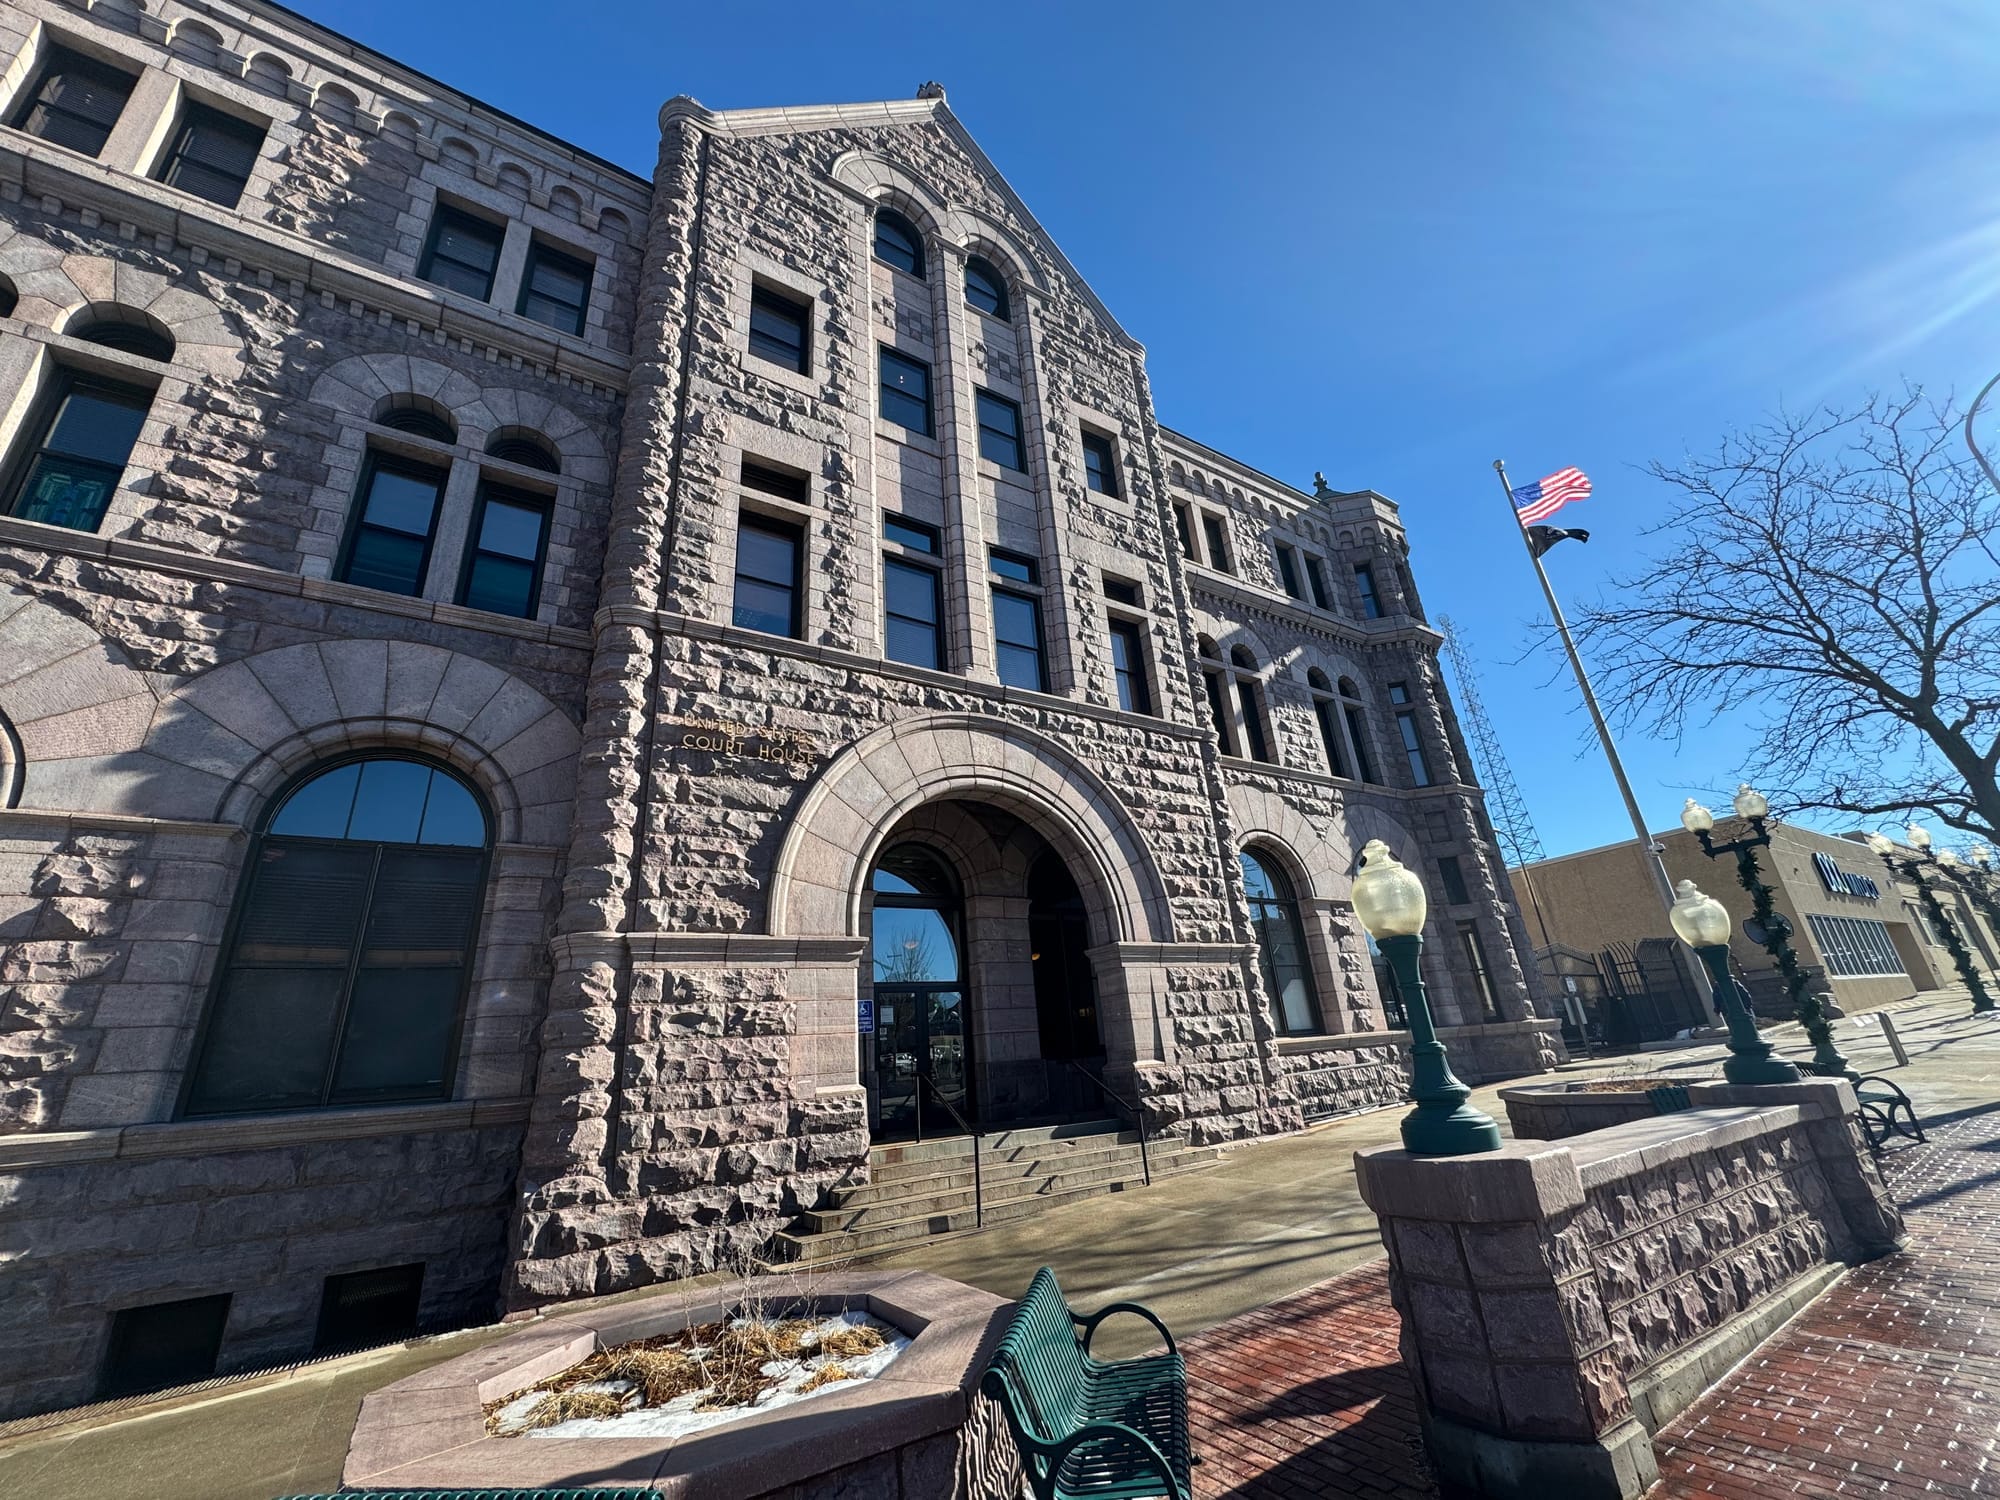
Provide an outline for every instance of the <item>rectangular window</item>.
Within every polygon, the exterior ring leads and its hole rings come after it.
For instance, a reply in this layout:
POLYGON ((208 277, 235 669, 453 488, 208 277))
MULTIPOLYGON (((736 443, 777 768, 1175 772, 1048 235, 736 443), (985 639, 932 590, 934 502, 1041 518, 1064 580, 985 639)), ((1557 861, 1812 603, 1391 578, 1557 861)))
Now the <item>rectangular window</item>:
POLYGON ((152 391, 58 369, 29 429, 32 435, 10 481, 5 512, 15 517, 93 533, 101 523, 150 408, 152 391))
POLYGON ((1114 445, 1111 438, 1085 430, 1081 435, 1087 488, 1115 498, 1119 493, 1114 445))
POLYGON ((1234 754, 1234 744, 1229 715, 1226 705, 1222 675, 1219 671, 1203 671, 1205 692, 1213 726, 1223 754, 1234 754))
POLYGON ((1365 721, 1360 708, 1352 704, 1345 706, 1344 715, 1349 732, 1349 739, 1357 764, 1358 779, 1365 783, 1380 784, 1374 768, 1367 740, 1365 721))
POLYGON ((423 279, 483 302, 490 300, 504 232, 502 226, 440 204, 434 216, 427 246, 418 274, 423 279))
POLYGON ((466 607, 522 618, 535 617, 552 503, 546 497, 482 483, 473 516, 471 536, 457 602, 466 607))
POLYGON ((1309 554, 1304 558, 1306 575, 1312 600, 1316 607, 1323 609, 1331 609, 1327 591, 1322 560, 1309 554))
POLYGON ((889 558, 884 559, 885 653, 891 660, 933 669, 942 669, 940 576, 936 570, 889 558))
POLYGON ((1469 903, 1471 899, 1458 856, 1440 856, 1437 862, 1442 886, 1448 904, 1462 905, 1469 903))
POLYGON ((1397 683, 1389 687, 1389 697, 1393 705, 1398 705, 1394 715, 1399 735, 1415 785, 1427 786, 1433 783, 1413 708, 1399 707, 1412 702, 1407 684, 1397 683))
POLYGON ((232 1297, 226 1293, 123 1309, 115 1313, 98 1395, 100 1399, 114 1399, 188 1384, 213 1377, 232 1297))
POLYGON ((753 286, 751 297, 749 351, 755 357, 799 373, 811 373, 809 305, 759 284, 753 286))
POLYGON ((1300 582, 1296 555, 1291 547, 1282 543, 1277 543, 1275 549, 1282 588, 1287 595, 1295 599, 1303 599, 1303 594, 1300 582))
POLYGON ((1340 743, 1340 732, 1336 718, 1336 708, 1333 700, 1326 698, 1315 698, 1312 703, 1330 774, 1340 777, 1347 777, 1349 773, 1340 743))
POLYGON ((1355 564, 1354 571, 1357 587, 1360 596, 1363 617, 1369 619, 1381 618, 1383 614, 1372 567, 1369 563, 1355 564))
POLYGON ((1142 587, 1135 582, 1106 575, 1103 580, 1103 592, 1106 599, 1111 602, 1137 608, 1143 605, 1142 587))
POLYGON ((1128 712, 1149 715, 1153 712, 1144 655, 1143 628, 1138 622, 1114 619, 1110 623, 1113 668, 1119 706, 1128 712))
POLYGON ((425 1266, 422 1262, 325 1277, 313 1354, 317 1356, 373 1347, 413 1337, 418 1331, 418 1317, 425 1266))
POLYGON ((159 181, 226 207, 237 206, 266 137, 264 127, 206 106, 190 103, 184 110, 169 149, 156 176, 159 181))
POLYGON ((978 390, 975 395, 981 456, 1009 470, 1025 472, 1021 411, 1016 403, 983 390, 978 390))
POLYGON ((1035 598, 997 588, 992 591, 997 675, 1004 685, 1038 691, 1047 691, 1041 637, 1039 602, 1035 598))
POLYGON ((1498 1021, 1502 1019, 1497 997, 1476 924, 1470 921, 1461 921, 1456 926, 1464 954, 1486 1021, 1498 1021))
POLYGON ((1039 583, 1039 566, 1035 560, 1020 554, 994 549, 990 554, 990 568, 996 576, 1015 582, 1034 585, 1039 583))
POLYGON ((1247 751, 1250 759, 1268 763, 1272 760, 1264 732, 1257 689, 1254 682, 1246 678, 1238 678, 1235 686, 1242 715, 1247 751))
POLYGON ((745 455, 741 462, 740 477, 743 487, 800 504, 807 504, 810 500, 810 477, 804 473, 771 465, 745 455))
POLYGON ((1202 519, 1203 532, 1209 555, 1209 565, 1217 571, 1232 572, 1224 525, 1220 517, 1205 513, 1202 519))
POLYGON ((885 514, 883 518, 883 532, 885 540, 929 554, 936 555, 940 549, 939 531, 932 527, 895 514, 885 514))
POLYGON ((929 365, 882 346, 879 351, 881 416, 887 420, 927 436, 932 434, 932 407, 929 365))
POLYGON ((1807 914, 1806 919, 1830 974, 1840 977, 1899 977, 1905 973, 1904 964, 1884 923, 1876 920, 1814 914, 1807 914))
POLYGON ((516 312, 563 333, 579 336, 583 333, 593 269, 591 262, 556 250, 538 241, 531 243, 516 312))
POLYGON ((15 129, 94 158, 102 150, 128 99, 135 82, 133 75, 66 48, 50 47, 40 73, 10 122, 15 129))
POLYGON ((446 472, 386 454, 371 453, 363 474, 346 548, 334 576, 341 581, 412 597, 422 594, 446 472))
POLYGON ((800 528, 747 512, 739 517, 732 622, 736 627, 796 638, 801 634, 800 610, 802 537, 800 528))
POLYGON ((1188 507, 1183 502, 1174 502, 1173 511, 1177 539, 1184 557, 1191 561, 1198 561, 1191 525, 1188 507))

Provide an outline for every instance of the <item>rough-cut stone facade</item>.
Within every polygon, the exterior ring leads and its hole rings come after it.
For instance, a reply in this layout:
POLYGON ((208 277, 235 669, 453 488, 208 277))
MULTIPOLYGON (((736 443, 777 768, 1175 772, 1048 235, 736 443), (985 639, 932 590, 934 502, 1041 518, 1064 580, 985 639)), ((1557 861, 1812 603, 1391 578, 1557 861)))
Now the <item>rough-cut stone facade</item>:
POLYGON ((89 1396, 116 1310, 229 1291, 223 1367, 304 1351, 325 1277, 422 1261, 425 1321, 610 1290, 715 1266, 866 1169, 871 1113, 856 1001, 865 998, 871 863, 893 838, 929 840, 965 878, 975 1087, 991 1106, 1031 1113, 1044 1086, 1020 885, 1035 856, 1057 855, 1082 895, 1106 1077, 1161 1129, 1207 1144, 1393 1100, 1402 1069, 1346 892, 1360 844, 1379 836, 1430 877, 1438 906, 1425 972, 1444 1033, 1469 1076, 1533 1071, 1553 1041, 1519 961, 1526 948, 1436 667, 1395 506, 1378 495, 1292 489, 1159 425, 1142 356, 931 90, 910 103, 715 115, 684 99, 666 107, 654 180, 632 177, 256 0, 0 3, 0 118, 11 119, 54 46, 86 51, 135 81, 96 159, 0 128, 0 442, 17 465, 52 377, 74 370, 149 390, 147 416, 100 526, 86 532, 0 515, 0 1320, 0 1412, 89 1396), (281 796, 317 766, 372 751, 448 765, 486 802, 493 840, 446 1098, 394 1108, 199 1118, 185 1104, 247 876, 281 796), (418 461, 446 475, 427 567, 412 597, 340 580, 368 463, 418 461), (549 517, 532 619, 458 604, 484 484, 541 495, 549 517), (937 529, 943 671, 885 661, 882 515, 891 511, 937 529), (1295 886, 1320 1024, 1284 1035, 1264 984, 1236 853, 1250 847, 1295 886), (262 123, 267 135, 239 204, 227 209, 152 180, 177 113, 192 100, 262 123), (794 638, 732 624, 739 518, 747 511, 799 528, 805 558, 794 638), (1036 560, 1047 692, 1002 686, 986 579, 989 547, 1036 560), (488 301, 419 276, 440 206, 485 217, 501 231, 488 301), (590 265, 588 308, 576 335, 510 311, 538 245, 590 265), (809 308, 809 370, 796 374, 749 352, 754 286, 809 308), (878 345, 930 365, 935 419, 925 435, 878 416, 878 345), (1202 659, 1212 643, 1262 706, 1265 759, 1209 714, 1202 659), (1325 760, 1312 699, 1326 682, 1349 687, 1369 770, 1325 760), (929 264, 918 278, 872 256, 872 214, 886 206, 918 226, 929 264), (982 457, 975 391, 1018 405, 1021 470, 982 457), (1152 711, 1119 708, 1110 622, 1138 625, 1152 711), (963 296, 968 256, 1005 278, 1009 316, 977 313, 963 296), (1288 597, 1273 542, 1314 557, 1326 593, 1288 597), (805 476, 804 501, 745 489, 745 458, 805 476), (92 337, 106 319, 172 341, 164 361, 92 337), (1114 483, 1086 481, 1085 436, 1111 442, 1114 483), (1419 785, 1395 720, 1408 711, 1430 773, 1419 785), (1477 932, 1489 984, 1476 985, 1460 923, 1477 932), (1456 859, 1464 903, 1436 878, 1437 858, 1456 859), (1379 611, 1358 596, 1357 564, 1371 566, 1379 611), (1200 551, 1211 514, 1227 556, 1200 551))

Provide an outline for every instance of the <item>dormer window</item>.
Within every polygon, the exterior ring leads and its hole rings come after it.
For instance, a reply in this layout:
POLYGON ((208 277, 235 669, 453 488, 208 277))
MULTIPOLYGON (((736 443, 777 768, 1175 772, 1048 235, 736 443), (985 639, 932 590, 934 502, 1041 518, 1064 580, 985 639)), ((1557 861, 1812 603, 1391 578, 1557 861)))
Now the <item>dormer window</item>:
POLYGON ((973 257, 966 263, 965 278, 966 302, 978 311, 1002 320, 1010 319, 1010 306, 1006 282, 994 266, 982 258, 973 257))
POLYGON ((876 259, 919 278, 926 274, 922 238, 910 221, 892 210, 881 209, 875 214, 874 255, 876 259))

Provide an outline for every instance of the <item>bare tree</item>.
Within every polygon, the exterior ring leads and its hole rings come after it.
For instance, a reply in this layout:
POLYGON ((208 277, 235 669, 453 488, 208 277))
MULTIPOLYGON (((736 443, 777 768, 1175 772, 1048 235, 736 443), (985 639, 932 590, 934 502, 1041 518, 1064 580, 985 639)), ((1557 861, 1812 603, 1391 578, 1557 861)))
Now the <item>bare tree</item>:
POLYGON ((1912 387, 1896 399, 1876 397, 1854 410, 1785 414, 1726 439, 1716 454, 1649 470, 1678 493, 1669 515, 1646 533, 1666 543, 1655 560, 1584 612, 1583 629, 1624 718, 1678 736, 1727 712, 1750 711, 1762 734, 1751 773, 1791 809, 1840 811, 1868 818, 1917 814, 2000 843, 2000 498, 1959 440, 1954 413, 1912 387))

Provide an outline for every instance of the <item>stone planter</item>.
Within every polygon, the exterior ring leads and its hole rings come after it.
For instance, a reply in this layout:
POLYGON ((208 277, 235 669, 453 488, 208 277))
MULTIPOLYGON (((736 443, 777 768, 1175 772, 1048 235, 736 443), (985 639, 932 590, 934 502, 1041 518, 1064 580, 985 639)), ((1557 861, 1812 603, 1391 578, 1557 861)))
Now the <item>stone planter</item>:
POLYGON ((1585 1082, 1530 1085, 1501 1089, 1499 1095, 1506 1107, 1511 1136, 1521 1140, 1554 1140, 1653 1117, 1657 1112, 1647 1088, 1665 1086, 1684 1086, 1680 1080, 1665 1078, 1632 1079, 1636 1087, 1625 1089, 1592 1091, 1585 1082))
POLYGON ((762 1283, 767 1304, 826 1314, 862 1309, 912 1337, 911 1345, 879 1376, 686 1437, 560 1439, 488 1436, 483 1408, 609 1347, 710 1322, 733 1313, 737 1299, 727 1288, 710 1289, 699 1303, 664 1295, 536 1322, 505 1339, 374 1392, 362 1404, 342 1474, 345 1487, 380 1489, 529 1489, 562 1486, 647 1487, 684 1500, 749 1500, 782 1493, 786 1500, 824 1500, 864 1494, 875 1500, 1013 1500, 1022 1485, 1019 1459, 1002 1413, 977 1389, 1011 1304, 974 1288, 921 1272, 770 1278, 762 1283))

